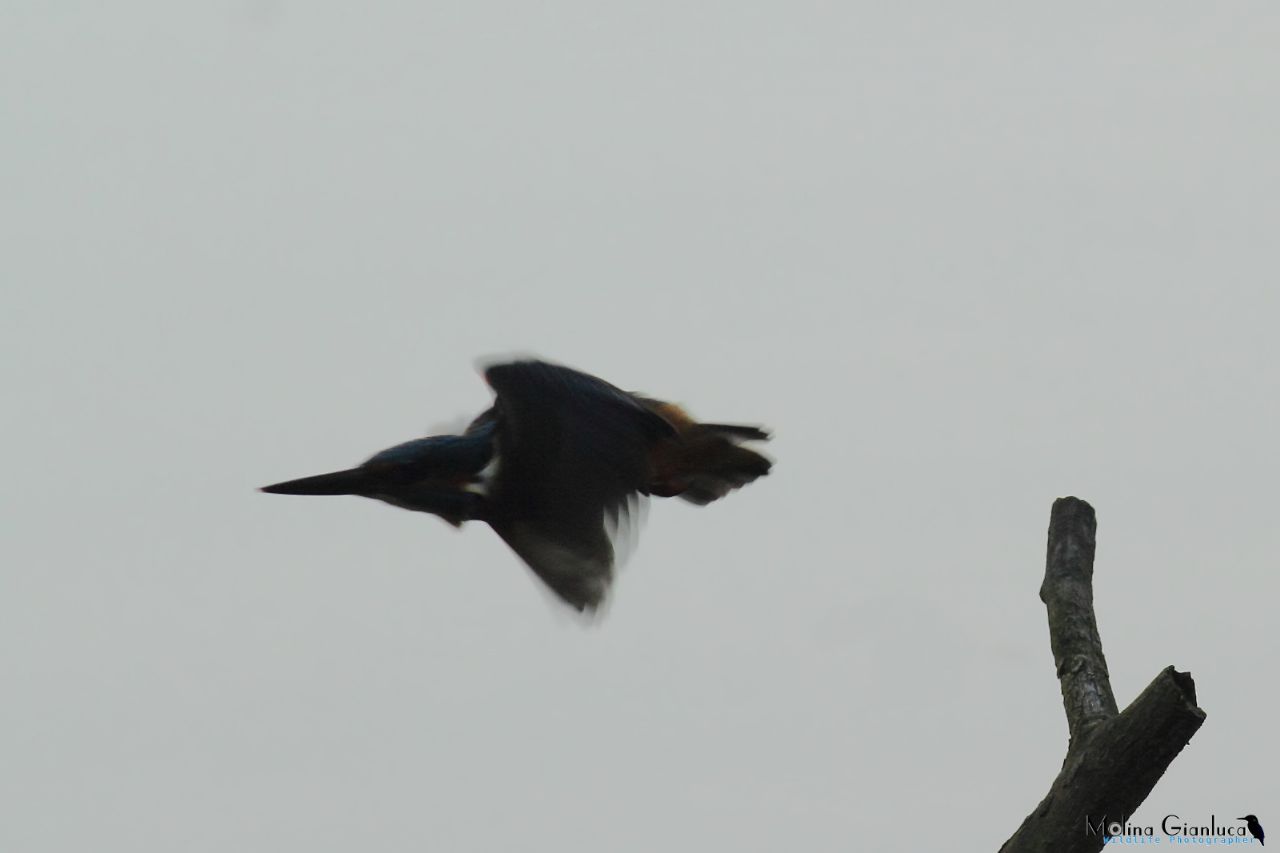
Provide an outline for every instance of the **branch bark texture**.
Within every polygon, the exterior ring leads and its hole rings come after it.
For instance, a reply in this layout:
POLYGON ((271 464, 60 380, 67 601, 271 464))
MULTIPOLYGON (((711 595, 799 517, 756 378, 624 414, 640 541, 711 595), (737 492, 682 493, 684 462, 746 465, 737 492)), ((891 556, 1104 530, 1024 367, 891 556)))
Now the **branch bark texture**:
POLYGON ((1046 797, 1001 848, 1001 853, 1079 853, 1101 850, 1106 838, 1097 828, 1118 820, 1122 825, 1144 800, 1175 757, 1204 721, 1205 713, 1197 706, 1194 683, 1189 675, 1167 666, 1127 708, 1118 712, 1094 614, 1092 581, 1096 539, 1096 517, 1091 505, 1070 496, 1054 502, 1049 528, 1046 570, 1039 594, 1047 609, 1051 645, 1070 736, 1066 758, 1046 797))

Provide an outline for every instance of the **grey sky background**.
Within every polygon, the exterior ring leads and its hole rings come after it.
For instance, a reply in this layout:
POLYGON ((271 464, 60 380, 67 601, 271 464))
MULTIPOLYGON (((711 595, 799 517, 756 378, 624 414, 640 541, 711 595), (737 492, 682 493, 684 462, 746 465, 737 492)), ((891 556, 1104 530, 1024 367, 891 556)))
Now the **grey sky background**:
POLYGON ((0 849, 7 851, 706 851, 996 849, 1049 787, 1067 735, 1038 592, 1050 502, 1076 493, 1099 510, 1098 616, 1118 698, 1125 705, 1168 663, 1193 672, 1208 720, 1134 821, 1256 814, 1280 826, 1275 748, 1277 393, 1280 17, 1273 3, 1002 4, 666 3, 99 4, 10 2, 0 15, 0 224, 8 475, 0 615, 0 849), (253 492, 260 484, 340 467, 486 406, 477 356, 532 351, 688 406, 699 416, 773 426, 774 475, 708 509, 656 501, 603 620, 586 627, 560 610, 495 535, 356 499, 282 498, 253 492))

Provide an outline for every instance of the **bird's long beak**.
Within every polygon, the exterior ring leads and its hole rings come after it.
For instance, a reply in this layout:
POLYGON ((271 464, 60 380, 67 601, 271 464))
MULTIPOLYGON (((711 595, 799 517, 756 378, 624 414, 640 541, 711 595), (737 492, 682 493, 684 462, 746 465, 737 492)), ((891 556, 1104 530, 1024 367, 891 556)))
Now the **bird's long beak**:
POLYGON ((283 482, 262 487, 260 491, 268 493, 299 495, 336 495, 359 494, 367 484, 367 474, 361 467, 346 470, 312 476, 283 482))

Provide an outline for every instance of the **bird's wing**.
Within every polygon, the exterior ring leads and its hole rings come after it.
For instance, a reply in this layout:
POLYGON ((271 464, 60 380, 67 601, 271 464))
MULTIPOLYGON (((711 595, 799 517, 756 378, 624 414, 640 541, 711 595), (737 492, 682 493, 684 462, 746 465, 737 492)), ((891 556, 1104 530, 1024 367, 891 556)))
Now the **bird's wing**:
POLYGON ((542 521, 515 519, 490 522, 494 529, 508 545, 559 598, 579 611, 595 610, 607 596, 613 577, 613 547, 603 528, 583 523, 568 537, 562 528, 554 530, 542 521))
POLYGON ((614 554, 606 526, 623 527, 638 494, 644 493, 650 480, 650 449, 657 440, 674 435, 674 427, 630 396, 607 382, 569 368, 531 360, 492 366, 484 374, 497 395, 499 469, 495 479, 495 500, 503 509, 491 522, 499 534, 559 596, 580 610, 597 606, 606 593, 613 574, 614 554))

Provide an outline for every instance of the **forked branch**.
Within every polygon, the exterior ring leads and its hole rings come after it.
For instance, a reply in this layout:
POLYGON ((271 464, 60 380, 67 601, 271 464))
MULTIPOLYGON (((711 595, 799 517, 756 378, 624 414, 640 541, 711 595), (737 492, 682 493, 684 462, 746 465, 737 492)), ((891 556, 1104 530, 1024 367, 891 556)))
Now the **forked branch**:
POLYGON ((1094 614, 1092 581, 1096 539, 1096 517, 1091 505, 1069 496, 1055 501, 1051 512, 1046 569, 1039 595, 1047 608, 1050 640, 1069 730, 1069 745, 1063 766, 1045 798, 1001 848, 1001 853, 1078 853, 1100 850, 1105 842, 1105 827, 1115 821, 1123 824, 1148 795, 1163 773, 1204 721, 1205 713, 1198 707, 1192 677, 1167 666, 1127 708, 1118 712, 1094 614))

